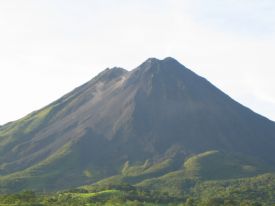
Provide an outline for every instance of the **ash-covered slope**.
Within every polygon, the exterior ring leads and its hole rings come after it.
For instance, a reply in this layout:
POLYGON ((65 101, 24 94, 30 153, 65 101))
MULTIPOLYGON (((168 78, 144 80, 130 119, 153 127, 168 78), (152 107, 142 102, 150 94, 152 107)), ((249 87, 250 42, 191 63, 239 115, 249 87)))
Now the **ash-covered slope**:
POLYGON ((149 160, 150 164, 172 158, 182 161, 189 155, 214 150, 254 157, 269 164, 275 164, 275 123, 253 112, 230 98, 207 81, 186 68, 174 59, 168 58, 161 60, 150 58, 137 68, 130 72, 120 68, 107 69, 90 81, 41 110, 33 113, 24 118, 0 127, 0 183, 3 188, 18 190, 26 187, 42 189, 52 189, 65 188, 91 182, 120 173, 126 162, 133 164, 149 160))

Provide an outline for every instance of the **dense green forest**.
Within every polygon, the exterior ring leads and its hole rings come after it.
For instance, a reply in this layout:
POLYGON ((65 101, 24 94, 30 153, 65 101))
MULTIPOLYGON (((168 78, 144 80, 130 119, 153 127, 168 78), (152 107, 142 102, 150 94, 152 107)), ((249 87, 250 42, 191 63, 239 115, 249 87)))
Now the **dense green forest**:
POLYGON ((89 206, 98 205, 125 205, 134 206, 143 205, 147 206, 160 205, 175 205, 190 206, 194 205, 203 206, 233 206, 237 205, 244 206, 268 206, 275 205, 275 174, 266 174, 255 177, 228 180, 208 181, 204 181, 197 179, 191 179, 179 180, 178 184, 168 185, 162 184, 161 188, 157 189, 148 188, 140 186, 134 186, 126 183, 116 184, 99 184, 77 188, 66 191, 45 194, 41 193, 37 193, 30 191, 25 191, 15 194, 0 195, 0 206, 14 205, 29 206, 55 206, 85 205, 89 206))

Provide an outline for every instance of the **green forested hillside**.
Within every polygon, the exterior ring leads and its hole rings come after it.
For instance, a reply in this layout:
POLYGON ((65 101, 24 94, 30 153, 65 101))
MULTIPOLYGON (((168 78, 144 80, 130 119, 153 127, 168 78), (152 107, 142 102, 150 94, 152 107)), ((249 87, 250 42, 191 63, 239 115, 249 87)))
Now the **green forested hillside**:
POLYGON ((272 173, 273 169, 261 162, 245 157, 240 157, 237 155, 230 155, 217 151, 209 151, 192 156, 181 162, 176 158, 170 158, 153 164, 148 161, 136 165, 126 162, 121 169, 120 174, 112 177, 101 180, 95 184, 82 186, 68 190, 51 193, 25 191, 15 194, 0 195, 0 205, 34 205, 38 206, 73 205, 157 205, 197 205, 206 206, 225 205, 229 206, 238 205, 246 206, 251 205, 261 205, 269 206, 275 204, 275 173, 272 173))
POLYGON ((275 174, 266 174, 250 178, 244 178, 232 180, 204 181, 193 179, 187 179, 176 185, 174 185, 173 181, 168 184, 152 190, 149 188, 126 184, 106 185, 97 185, 84 188, 73 189, 69 191, 60 192, 49 194, 38 194, 28 191, 22 192, 18 194, 6 195, 0 195, 0 205, 49 206, 63 206, 88 205, 93 206, 106 205, 120 205, 139 206, 143 205, 147 206, 160 205, 174 206, 172 205, 187 206, 234 206, 238 205, 243 206, 270 206, 275 205, 275 174), (181 185, 182 183, 181 192, 170 190, 170 187, 177 187, 181 185))

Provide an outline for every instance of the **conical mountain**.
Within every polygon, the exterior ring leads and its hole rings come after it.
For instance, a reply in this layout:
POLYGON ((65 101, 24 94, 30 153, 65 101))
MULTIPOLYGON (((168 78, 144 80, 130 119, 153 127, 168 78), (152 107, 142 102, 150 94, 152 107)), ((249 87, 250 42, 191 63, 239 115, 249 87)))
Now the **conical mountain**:
POLYGON ((168 159, 174 159, 173 168, 178 167, 188 156, 213 150, 250 157, 273 166, 275 162, 275 123, 257 114, 233 100, 205 79, 197 75, 172 58, 166 58, 162 60, 151 58, 130 72, 120 68, 107 69, 85 84, 77 88, 52 104, 17 121, 6 124, 0 128, 0 184, 3 190, 19 190, 24 188, 47 189, 53 189, 66 188, 94 182, 107 177, 118 174, 128 165, 143 164, 153 165, 168 159))

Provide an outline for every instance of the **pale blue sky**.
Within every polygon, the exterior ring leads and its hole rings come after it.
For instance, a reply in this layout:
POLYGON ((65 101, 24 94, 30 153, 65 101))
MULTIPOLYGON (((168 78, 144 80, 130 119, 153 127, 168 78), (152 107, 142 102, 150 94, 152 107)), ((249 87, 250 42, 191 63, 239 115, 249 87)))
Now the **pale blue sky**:
POLYGON ((275 1, 269 0, 224 0, 220 1, 216 0, 194 0, 192 12, 196 13, 193 17, 200 22, 205 24, 211 27, 216 27, 216 29, 226 32, 238 33, 243 35, 260 36, 269 36, 274 34, 275 28, 275 1))
POLYGON ((87 81, 107 67, 120 66, 130 70, 134 68, 149 57, 163 58, 167 56, 175 57, 186 66, 209 80, 231 96, 255 111, 275 120, 275 86, 274 82, 275 70, 274 56, 275 52, 275 1, 269 0, 153 0, 76 0, 5 0, 0 2, 0 91, 1 95, 0 110, 0 124, 17 119, 32 111, 40 108, 87 81))

